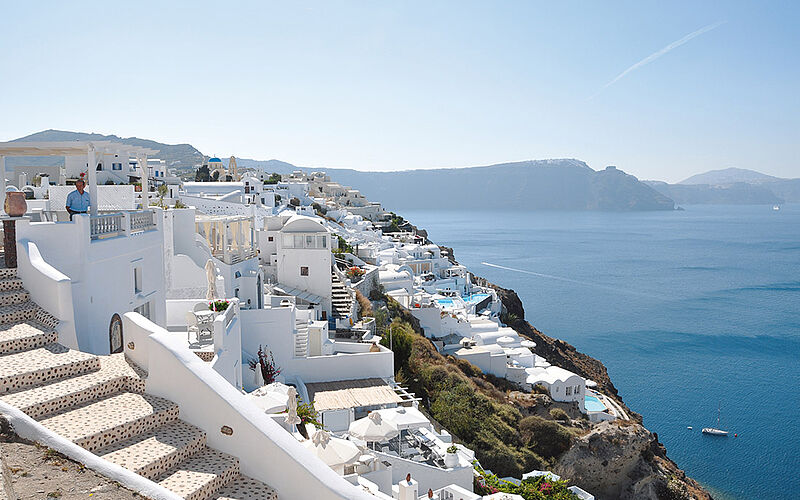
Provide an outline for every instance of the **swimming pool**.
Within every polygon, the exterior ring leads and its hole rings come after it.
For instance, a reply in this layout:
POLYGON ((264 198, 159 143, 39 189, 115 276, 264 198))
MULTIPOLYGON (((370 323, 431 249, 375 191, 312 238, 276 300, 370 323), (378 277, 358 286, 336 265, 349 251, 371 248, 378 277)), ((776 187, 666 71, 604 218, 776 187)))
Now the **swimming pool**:
POLYGON ((486 293, 477 293, 470 295, 464 297, 465 302, 471 305, 479 303, 490 296, 486 293))
POLYGON ((606 406, 595 396, 585 395, 585 407, 586 411, 595 412, 601 412, 606 410, 606 406))

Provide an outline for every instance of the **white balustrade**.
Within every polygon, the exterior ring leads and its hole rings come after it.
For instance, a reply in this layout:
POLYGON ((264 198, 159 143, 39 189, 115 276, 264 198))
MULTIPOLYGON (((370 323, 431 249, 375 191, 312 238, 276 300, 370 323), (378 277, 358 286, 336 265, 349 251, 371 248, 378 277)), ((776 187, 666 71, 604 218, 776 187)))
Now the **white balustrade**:
POLYGON ((102 239, 122 235, 128 236, 133 233, 138 233, 151 230, 156 229, 155 214, 154 210, 144 210, 140 211, 108 214, 90 216, 90 236, 92 240, 102 239))

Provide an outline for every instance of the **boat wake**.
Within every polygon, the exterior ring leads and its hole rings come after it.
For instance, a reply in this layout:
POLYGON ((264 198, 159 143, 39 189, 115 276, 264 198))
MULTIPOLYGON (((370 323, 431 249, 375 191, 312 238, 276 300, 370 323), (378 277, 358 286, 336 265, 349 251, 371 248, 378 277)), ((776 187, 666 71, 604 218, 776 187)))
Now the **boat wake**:
POLYGON ((603 289, 615 292, 620 293, 664 300, 664 297, 660 296, 636 291, 628 289, 615 287, 602 284, 584 281, 576 280, 564 277, 541 273, 485 262, 481 262, 481 264, 490 267, 516 272, 554 280, 576 284, 584 286, 589 286, 603 289))

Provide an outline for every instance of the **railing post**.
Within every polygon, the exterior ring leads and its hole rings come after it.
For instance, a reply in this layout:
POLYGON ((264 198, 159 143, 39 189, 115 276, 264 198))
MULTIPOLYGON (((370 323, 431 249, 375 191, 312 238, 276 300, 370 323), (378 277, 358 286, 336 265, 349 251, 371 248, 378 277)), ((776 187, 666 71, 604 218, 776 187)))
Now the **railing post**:
POLYGON ((125 212, 122 219, 121 224, 121 229, 126 237, 129 237, 131 234, 131 215, 129 212, 125 212))

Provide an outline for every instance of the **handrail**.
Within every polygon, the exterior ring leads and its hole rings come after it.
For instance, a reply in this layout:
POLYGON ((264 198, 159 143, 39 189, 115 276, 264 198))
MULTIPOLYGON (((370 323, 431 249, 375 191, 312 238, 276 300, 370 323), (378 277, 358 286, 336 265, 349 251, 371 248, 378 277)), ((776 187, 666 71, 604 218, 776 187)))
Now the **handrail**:
POLYGON ((134 233, 139 233, 151 230, 157 227, 156 219, 154 210, 142 210, 140 211, 111 213, 109 214, 91 215, 89 218, 90 226, 90 239, 95 240, 120 235, 124 235, 128 236, 134 233))

